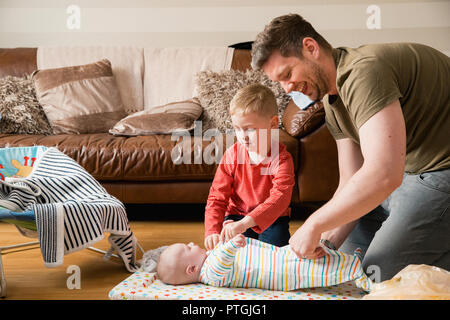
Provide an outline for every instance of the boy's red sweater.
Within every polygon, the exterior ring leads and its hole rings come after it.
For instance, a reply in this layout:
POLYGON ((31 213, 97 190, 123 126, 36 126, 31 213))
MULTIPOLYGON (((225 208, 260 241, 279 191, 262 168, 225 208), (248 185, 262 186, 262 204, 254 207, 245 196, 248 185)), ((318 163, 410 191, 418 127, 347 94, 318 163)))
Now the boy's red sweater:
POLYGON ((292 157, 283 144, 279 143, 279 154, 267 163, 251 164, 248 152, 238 141, 224 153, 215 175, 209 194, 205 211, 205 237, 215 233, 220 234, 225 215, 236 215, 251 216, 257 225, 252 228, 256 233, 261 233, 266 229, 278 218, 282 216, 290 216, 290 204, 294 183, 294 167, 292 157), (270 175, 267 168, 271 168, 270 175))

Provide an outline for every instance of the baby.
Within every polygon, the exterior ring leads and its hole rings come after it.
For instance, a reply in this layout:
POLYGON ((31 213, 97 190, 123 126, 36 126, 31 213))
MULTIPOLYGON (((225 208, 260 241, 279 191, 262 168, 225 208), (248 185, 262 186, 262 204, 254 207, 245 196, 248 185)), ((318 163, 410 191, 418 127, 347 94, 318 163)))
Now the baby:
POLYGON ((324 257, 316 259, 300 259, 288 246, 278 247, 239 234, 227 242, 218 244, 210 253, 192 243, 186 244, 173 244, 163 251, 158 261, 157 273, 160 280, 166 284, 177 285, 200 282, 210 286, 225 287, 256 288, 284 291, 288 291, 305 288, 330 286, 349 281, 355 281, 357 287, 370 292, 371 282, 362 269, 360 256, 358 249, 353 256, 328 248, 323 240, 321 243, 326 253, 324 257))

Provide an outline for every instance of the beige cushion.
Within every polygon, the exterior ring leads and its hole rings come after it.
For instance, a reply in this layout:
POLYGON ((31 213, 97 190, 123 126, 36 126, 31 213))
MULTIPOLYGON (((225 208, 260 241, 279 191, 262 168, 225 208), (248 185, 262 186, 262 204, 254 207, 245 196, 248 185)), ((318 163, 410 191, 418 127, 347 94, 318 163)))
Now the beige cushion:
POLYGON ((44 111, 56 134, 66 133, 71 134, 92 133, 107 132, 116 123, 126 115, 109 60, 104 59, 97 62, 85 65, 34 71, 32 76, 35 84, 37 97, 44 111))
POLYGON ((198 99, 194 99, 178 102, 170 103, 162 106, 158 106, 151 109, 137 112, 119 121, 109 132, 114 135, 132 136, 158 134, 169 134, 181 131, 190 130, 194 129, 194 121, 198 119, 203 111, 198 99))
POLYGON ((145 69, 143 81, 144 85, 144 101, 145 109, 149 109, 175 101, 182 101, 195 96, 195 81, 194 77, 197 72, 205 70, 219 71, 222 70, 230 70, 232 61, 234 49, 225 47, 190 47, 144 48, 144 63, 145 69))
POLYGON ((47 69, 74 66, 89 64, 102 59, 108 59, 111 63, 112 70, 119 90, 124 107, 128 114, 143 110, 144 103, 143 92, 144 62, 143 48, 134 46, 112 45, 99 45, 89 46, 64 45, 60 46, 39 46, 37 50, 36 63, 37 61, 37 68, 42 70, 47 69))

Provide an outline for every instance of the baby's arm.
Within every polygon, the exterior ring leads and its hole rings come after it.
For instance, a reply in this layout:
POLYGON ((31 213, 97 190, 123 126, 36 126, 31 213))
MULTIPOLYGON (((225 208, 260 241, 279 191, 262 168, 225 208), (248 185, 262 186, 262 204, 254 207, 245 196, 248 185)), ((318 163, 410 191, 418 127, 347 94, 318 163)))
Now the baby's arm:
POLYGON ((221 286, 224 280, 228 274, 232 269, 233 264, 237 250, 241 247, 245 247, 246 243, 245 237, 241 234, 239 234, 229 241, 223 244, 219 244, 210 254, 206 260, 201 272, 200 278, 201 282, 211 285, 216 286, 221 286))

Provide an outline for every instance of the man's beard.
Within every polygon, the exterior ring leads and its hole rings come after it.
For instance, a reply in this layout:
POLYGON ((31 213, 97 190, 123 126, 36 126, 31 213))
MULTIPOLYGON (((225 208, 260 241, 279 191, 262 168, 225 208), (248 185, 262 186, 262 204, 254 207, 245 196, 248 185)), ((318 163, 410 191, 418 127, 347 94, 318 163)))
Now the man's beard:
POLYGON ((319 65, 315 63, 311 63, 312 69, 312 77, 314 80, 314 84, 316 96, 310 97, 309 98, 314 101, 322 100, 322 99, 329 90, 328 89, 327 79, 325 74, 323 70, 319 65))

